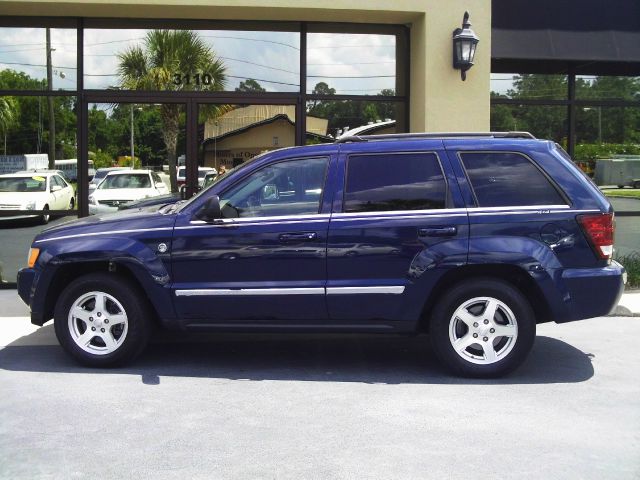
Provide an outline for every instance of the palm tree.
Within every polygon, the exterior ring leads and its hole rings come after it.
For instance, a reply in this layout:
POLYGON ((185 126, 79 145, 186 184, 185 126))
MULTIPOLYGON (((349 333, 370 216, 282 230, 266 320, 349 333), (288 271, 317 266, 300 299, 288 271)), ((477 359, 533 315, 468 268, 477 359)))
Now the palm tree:
POLYGON ((0 130, 2 130, 4 139, 4 153, 6 156, 6 142, 7 130, 13 126, 16 122, 17 118, 17 103, 13 97, 0 97, 0 130))
MULTIPOLYGON (((120 83, 123 89, 134 90, 169 91, 219 91, 224 88, 225 78, 225 67, 212 50, 195 32, 187 30, 152 30, 147 33, 142 46, 133 46, 122 53, 118 54, 120 83), (195 75, 199 76, 196 82, 195 75), (185 81, 188 74, 189 80, 185 81)), ((180 118, 183 108, 181 104, 162 103, 160 107, 160 113, 163 125, 163 139, 167 150, 171 187, 172 192, 177 191, 176 167, 176 150, 180 118)), ((200 110, 208 118, 215 117, 227 109, 219 106, 212 106, 200 110)))

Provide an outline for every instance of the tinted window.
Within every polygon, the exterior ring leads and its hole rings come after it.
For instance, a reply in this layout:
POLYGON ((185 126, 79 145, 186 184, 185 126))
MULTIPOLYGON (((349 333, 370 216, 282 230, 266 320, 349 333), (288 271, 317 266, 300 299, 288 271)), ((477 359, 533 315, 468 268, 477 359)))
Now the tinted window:
POLYGON ((324 158, 309 158, 288 161, 272 164, 253 173, 220 196, 223 218, 274 216, 310 214, 319 213, 320 203, 328 160, 324 158))
POLYGON ((348 159, 347 182, 344 200, 344 212, 354 212, 435 209, 445 208, 446 186, 436 154, 414 153, 408 154, 382 155, 384 154, 352 156, 348 159))
POLYGON ((487 207, 502 206, 558 205, 567 203, 544 175, 529 159, 522 155, 514 153, 502 153, 488 152, 486 153, 462 153, 461 157, 476 196, 479 206, 487 207))

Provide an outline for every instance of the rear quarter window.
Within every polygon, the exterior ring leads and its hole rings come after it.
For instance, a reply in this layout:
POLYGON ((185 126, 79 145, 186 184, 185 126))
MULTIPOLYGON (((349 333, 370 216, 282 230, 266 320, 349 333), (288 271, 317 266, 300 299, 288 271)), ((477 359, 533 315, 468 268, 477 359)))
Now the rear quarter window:
POLYGON ((528 158, 522 154, 510 152, 469 152, 459 154, 474 192, 479 207, 548 205, 563 205, 568 204, 557 189, 540 169, 528 158))

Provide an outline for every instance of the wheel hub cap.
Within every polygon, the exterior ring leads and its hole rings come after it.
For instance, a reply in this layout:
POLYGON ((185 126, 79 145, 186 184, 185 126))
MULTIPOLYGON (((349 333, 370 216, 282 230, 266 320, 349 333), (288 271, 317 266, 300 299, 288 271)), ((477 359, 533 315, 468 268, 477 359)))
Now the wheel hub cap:
POLYGON ((449 335, 451 343, 457 354, 467 361, 477 364, 489 364, 497 362, 506 357, 511 351, 515 345, 518 331, 516 317, 505 303, 493 297, 477 297, 466 301, 456 309, 450 320, 449 335))

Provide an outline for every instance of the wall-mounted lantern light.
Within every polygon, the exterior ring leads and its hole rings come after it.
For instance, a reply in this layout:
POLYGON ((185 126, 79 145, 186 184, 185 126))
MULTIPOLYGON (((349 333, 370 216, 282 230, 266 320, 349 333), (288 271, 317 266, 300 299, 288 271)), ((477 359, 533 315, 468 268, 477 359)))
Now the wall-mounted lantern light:
POLYGON ((466 71, 473 66, 475 53, 479 39, 473 30, 470 30, 469 13, 465 11, 463 19, 462 28, 456 28, 453 32, 453 68, 461 70, 461 77, 463 81, 466 79, 466 71))

